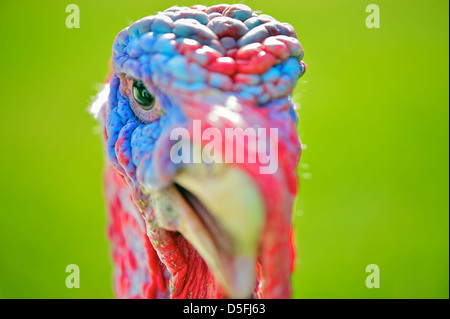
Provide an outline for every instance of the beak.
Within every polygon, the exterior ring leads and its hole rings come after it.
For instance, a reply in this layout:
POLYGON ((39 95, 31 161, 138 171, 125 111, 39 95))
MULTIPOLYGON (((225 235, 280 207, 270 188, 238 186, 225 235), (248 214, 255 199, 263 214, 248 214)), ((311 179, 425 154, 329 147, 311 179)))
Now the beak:
POLYGON ((175 176, 174 183, 166 190, 152 194, 152 201, 154 205, 156 218, 160 227, 180 232, 193 246, 203 258, 208 265, 228 297, 241 299, 250 297, 254 290, 256 282, 256 264, 258 257, 260 235, 265 217, 264 207, 261 195, 257 187, 248 174, 238 167, 229 164, 215 163, 210 164, 200 163, 186 166, 175 176))

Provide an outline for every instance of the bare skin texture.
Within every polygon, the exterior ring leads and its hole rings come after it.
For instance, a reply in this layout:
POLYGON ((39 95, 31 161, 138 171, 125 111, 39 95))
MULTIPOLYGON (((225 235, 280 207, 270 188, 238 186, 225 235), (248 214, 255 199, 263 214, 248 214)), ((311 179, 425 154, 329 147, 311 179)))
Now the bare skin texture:
POLYGON ((104 181, 109 217, 109 235, 114 263, 114 287, 117 298, 290 298, 290 280, 293 264, 291 213, 297 190, 296 168, 301 154, 300 141, 296 131, 297 116, 291 95, 298 78, 304 73, 303 52, 295 31, 289 24, 279 22, 266 14, 258 14, 245 5, 217 5, 213 6, 173 7, 154 15, 143 18, 120 32, 114 41, 112 53, 112 71, 92 110, 102 125, 106 159, 104 181), (249 155, 257 151, 248 140, 225 135, 225 129, 276 128, 278 133, 275 141, 277 169, 269 174, 260 174, 264 164, 257 155, 255 161, 238 160, 231 154, 232 161, 224 162, 226 146, 241 146, 249 155), (209 142, 193 131, 203 133, 212 128, 223 137, 211 155, 217 161, 177 162, 170 155, 177 140, 171 139, 170 133, 183 127, 188 133, 188 145, 180 153, 203 151, 209 142), (194 129, 194 120, 201 125, 194 129))

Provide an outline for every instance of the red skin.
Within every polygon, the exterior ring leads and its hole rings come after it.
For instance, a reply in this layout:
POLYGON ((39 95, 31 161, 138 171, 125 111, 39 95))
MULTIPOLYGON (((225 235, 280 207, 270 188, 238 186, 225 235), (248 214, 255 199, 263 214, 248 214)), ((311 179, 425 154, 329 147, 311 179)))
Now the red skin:
MULTIPOLYGON (((190 244, 182 236, 170 231, 160 230, 147 234, 145 230, 144 219, 138 220, 135 215, 126 210, 120 199, 120 193, 128 192, 128 186, 123 178, 110 164, 105 171, 105 183, 107 187, 108 210, 110 217, 108 236, 113 248, 112 254, 115 266, 114 286, 117 298, 145 298, 214 299, 226 297, 202 258, 190 244), (139 294, 131 294, 130 289, 130 274, 143 270, 146 274, 146 281, 140 281, 139 294), (141 246, 146 255, 145 259, 140 258, 136 251, 130 248, 130 239, 126 236, 132 230, 141 241, 132 243, 141 246)), ((275 236, 271 245, 266 239, 257 268, 258 278, 254 293, 254 298, 289 298, 291 294, 289 277, 293 269, 294 249, 291 236, 291 230, 288 236, 275 236), (271 274, 270 268, 277 269, 278 275, 263 277, 263 270, 266 266, 271 274)), ((278 232, 286 234, 284 224, 278 219, 279 229, 269 229, 276 223, 268 223, 265 230, 271 233, 278 232)))
MULTIPOLYGON (((151 220, 153 212, 149 207, 140 210, 137 204, 141 199, 138 194, 133 196, 131 188, 123 177, 111 164, 107 164, 105 172, 105 188, 110 218, 109 237, 112 245, 115 268, 115 286, 116 296, 120 298, 222 298, 226 297, 203 259, 181 234, 158 228, 152 229, 151 224, 146 228, 144 220, 151 220), (132 284, 134 278, 140 278, 137 283, 132 284)), ((263 175, 259 173, 260 164, 236 164, 246 171, 258 185, 265 201, 266 213, 266 221, 260 241, 260 251, 257 269, 259 275, 253 296, 255 298, 289 298, 291 294, 290 275, 293 269, 294 251, 291 217, 292 206, 297 190, 297 180, 295 176, 295 170, 300 154, 300 145, 295 128, 290 127, 288 139, 292 143, 279 143, 279 158, 288 160, 279 160, 279 169, 283 174, 263 175), (293 144, 297 149, 291 149, 293 144)), ((196 104, 191 106, 185 105, 184 110, 189 118, 199 118, 199 106, 196 104)), ((253 109, 254 117, 270 118, 268 109, 253 109)), ((290 123, 281 125, 295 125, 290 123)), ((272 123, 273 126, 281 123, 272 123)))
POLYGON ((111 242, 113 251, 112 252, 115 270, 114 282, 116 297, 121 298, 157 298, 157 292, 164 297, 167 293, 168 281, 164 275, 164 269, 160 262, 155 250, 146 234, 144 220, 140 218, 136 218, 136 212, 132 213, 129 211, 122 201, 120 195, 128 193, 131 201, 131 196, 128 191, 128 186, 122 175, 116 172, 112 165, 108 165, 105 171, 105 182, 110 224, 109 222, 108 237, 111 242), (134 295, 130 293, 130 274, 136 273, 136 271, 143 271, 148 282, 143 281, 138 293, 134 295), (127 236, 130 232, 134 233, 139 240, 134 240, 132 244, 140 246, 140 251, 145 251, 146 258, 140 258, 130 247, 131 245, 129 236, 127 236))
POLYGON ((136 218, 136 210, 129 206, 132 199, 126 180, 109 164, 105 171, 105 180, 110 220, 108 236, 113 248, 112 254, 115 266, 114 282, 116 297, 121 298, 182 298, 199 299, 206 298, 210 299, 224 298, 223 293, 208 268, 205 262, 192 246, 180 235, 174 232, 159 229, 155 232, 149 231, 147 235, 143 218, 136 218), (130 277, 140 271, 145 274, 146 279, 139 282, 138 293, 131 293, 130 277), (124 203, 124 194, 128 194, 128 202, 124 203), (139 252, 145 252, 145 258, 139 257, 139 252), (139 249, 130 249, 131 245, 139 246, 139 249), (130 232, 134 233, 136 237, 130 238, 130 232), (135 212, 127 210, 126 206, 135 212))
POLYGON ((218 58, 213 62, 208 65, 208 70, 212 71, 213 72, 217 72, 232 76, 236 73, 237 69, 235 61, 230 57, 220 57, 222 58, 218 58))

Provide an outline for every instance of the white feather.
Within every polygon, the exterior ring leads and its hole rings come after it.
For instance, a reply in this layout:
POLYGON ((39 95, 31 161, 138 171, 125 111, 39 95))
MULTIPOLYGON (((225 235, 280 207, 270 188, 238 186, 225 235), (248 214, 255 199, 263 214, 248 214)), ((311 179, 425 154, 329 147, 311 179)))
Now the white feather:
POLYGON ((89 109, 89 112, 95 116, 93 117, 97 119, 100 112, 103 106, 107 103, 110 90, 110 84, 108 83, 103 85, 103 87, 100 91, 96 96, 94 100, 89 109))

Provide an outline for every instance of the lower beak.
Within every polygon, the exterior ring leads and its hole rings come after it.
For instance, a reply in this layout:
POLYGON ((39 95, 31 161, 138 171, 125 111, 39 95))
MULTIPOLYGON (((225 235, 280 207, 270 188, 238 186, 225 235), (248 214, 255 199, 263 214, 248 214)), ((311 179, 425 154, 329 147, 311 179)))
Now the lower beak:
POLYGON ((214 164, 193 164, 186 167, 176 175, 174 183, 164 194, 158 193, 154 194, 152 200, 155 205, 155 213, 159 226, 171 230, 177 230, 186 238, 200 254, 208 265, 228 297, 233 298, 249 298, 254 290, 256 281, 256 264, 258 256, 259 241, 265 215, 263 202, 257 186, 245 172, 237 167, 225 164, 214 164), (172 214, 167 214, 167 206, 171 206, 172 214))

